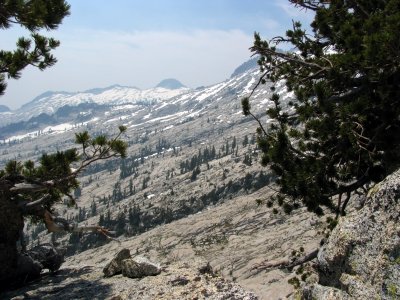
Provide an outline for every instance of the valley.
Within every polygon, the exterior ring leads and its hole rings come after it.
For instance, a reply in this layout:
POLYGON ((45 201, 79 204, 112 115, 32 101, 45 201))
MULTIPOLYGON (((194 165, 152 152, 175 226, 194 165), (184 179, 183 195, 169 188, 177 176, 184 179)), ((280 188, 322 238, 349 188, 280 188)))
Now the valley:
MULTIPOLYGON (((86 130, 93 136, 100 134, 113 135, 121 124, 128 128, 123 138, 129 145, 127 158, 110 160, 89 167, 79 179, 81 186, 75 193, 77 205, 69 208, 63 204, 58 205, 56 213, 72 223, 86 225, 99 225, 109 229, 116 240, 109 240, 100 234, 49 234, 43 225, 28 225, 25 229, 26 240, 31 245, 50 242, 65 250, 68 257, 65 266, 88 264, 99 267, 122 244, 139 254, 147 255, 163 263, 174 261, 201 259, 212 263, 221 276, 237 282, 261 297, 285 297, 293 292, 293 287, 287 282, 293 274, 275 270, 268 272, 254 272, 253 266, 263 261, 288 257, 301 247, 307 251, 316 247, 322 237, 323 225, 303 209, 294 216, 288 216, 282 211, 267 205, 274 192, 273 184, 274 178, 270 171, 260 165, 255 133, 256 123, 252 118, 243 116, 240 101, 242 97, 247 96, 258 81, 259 71, 254 62, 245 68, 239 68, 230 79, 212 86, 192 90, 182 86, 172 90, 159 86, 152 91, 143 92, 136 98, 137 89, 117 86, 91 91, 102 101, 84 101, 87 94, 48 93, 26 105, 30 110, 6 114, 20 126, 4 125, 0 147, 0 168, 9 160, 37 160, 43 152, 51 153, 74 147, 74 134, 86 130), (41 122, 37 118, 45 114, 50 117, 41 122), (293 230, 300 222, 302 230, 293 230), (50 108, 57 113, 49 114, 50 108)), ((263 113, 271 104, 269 86, 265 85, 257 89, 253 100, 262 122, 269 123, 263 113)), ((292 99, 283 84, 278 85, 278 92, 284 101, 292 99)))

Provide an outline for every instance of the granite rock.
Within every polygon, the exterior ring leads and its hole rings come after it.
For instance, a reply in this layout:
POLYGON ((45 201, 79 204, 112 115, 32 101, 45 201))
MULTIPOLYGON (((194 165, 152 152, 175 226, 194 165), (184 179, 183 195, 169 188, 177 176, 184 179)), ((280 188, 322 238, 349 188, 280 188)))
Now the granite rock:
POLYGON ((109 277, 113 276, 122 272, 122 261, 131 257, 129 249, 123 248, 125 249, 120 250, 110 262, 104 267, 103 272, 105 277, 109 277))
POLYGON ((148 276, 152 276, 160 274, 161 270, 160 266, 150 261, 146 258, 144 257, 138 256, 132 259, 127 259, 123 260, 121 265, 122 269, 122 275, 131 278, 140 278, 148 276))
POLYGON ((400 299, 400 169, 369 190, 364 206, 359 210, 343 218, 332 232, 327 242, 320 250, 318 254, 318 262, 319 284, 305 286, 302 290, 302 298, 308 299, 400 299))

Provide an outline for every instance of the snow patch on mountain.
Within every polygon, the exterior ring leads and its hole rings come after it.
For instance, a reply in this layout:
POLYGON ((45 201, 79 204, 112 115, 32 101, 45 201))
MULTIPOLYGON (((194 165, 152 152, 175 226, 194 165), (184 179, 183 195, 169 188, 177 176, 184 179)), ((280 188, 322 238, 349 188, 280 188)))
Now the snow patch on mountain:
MULTIPOLYGON (((71 124, 77 124, 78 119, 84 121, 97 117, 97 122, 94 127, 100 126, 111 127, 116 123, 123 124, 138 131, 157 122, 166 124, 165 130, 172 128, 171 126, 182 124, 205 114, 213 113, 219 106, 223 107, 227 105, 224 113, 213 120, 212 123, 231 123, 238 119, 241 112, 239 99, 250 94, 260 76, 259 70, 254 68, 240 72, 235 76, 224 81, 211 86, 198 88, 194 90, 187 88, 170 89, 159 86, 155 88, 146 90, 140 90, 136 88, 116 85, 101 89, 94 89, 79 93, 53 92, 47 92, 39 96, 16 112, 24 121, 30 116, 53 112, 62 107, 65 113, 59 114, 49 122, 32 128, 37 129, 22 136, 23 129, 11 133, 9 137, 3 137, 6 141, 22 139, 26 137, 35 137, 39 134, 54 134, 73 129, 71 124), (67 105, 71 107, 80 106, 74 110, 68 109, 67 105), (52 124, 59 121, 59 125, 52 124), (45 130, 39 130, 46 126, 45 130), (80 114, 81 104, 83 104, 80 114)), ((252 97, 253 107, 263 109, 271 105, 269 84, 259 86, 252 97)), ((294 93, 288 93, 284 81, 280 81, 275 84, 277 93, 281 95, 282 100, 287 101, 294 97, 294 93)))
POLYGON ((87 125, 87 124, 95 122, 99 120, 99 118, 93 118, 91 120, 77 124, 65 123, 60 124, 52 126, 48 126, 43 129, 44 130, 38 130, 26 133, 26 134, 15 135, 3 140, 0 140, 0 144, 3 143, 7 143, 16 141, 20 141, 26 139, 32 139, 42 135, 49 135, 62 133, 71 130, 79 128, 87 125))
POLYGON ((32 101, 26 104, 16 111, 15 112, 17 118, 22 119, 28 119, 42 113, 52 114, 62 107, 67 105, 72 106, 77 106, 82 103, 93 103, 101 105, 119 105, 124 104, 132 106, 137 103, 146 104, 152 104, 164 101, 185 93, 187 93, 191 90, 187 88, 169 89, 160 87, 144 90, 140 90, 136 88, 116 85, 109 88, 99 89, 94 89, 84 92, 73 93, 59 92, 47 92, 37 97, 32 101))

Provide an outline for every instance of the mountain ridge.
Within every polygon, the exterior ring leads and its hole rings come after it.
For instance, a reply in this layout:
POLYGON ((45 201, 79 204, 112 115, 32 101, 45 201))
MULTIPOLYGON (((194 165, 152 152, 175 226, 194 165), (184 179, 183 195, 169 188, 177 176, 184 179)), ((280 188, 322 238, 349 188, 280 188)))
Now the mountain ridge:
POLYGON ((11 110, 8 106, 4 105, 0 105, 0 113, 3 112, 10 112, 11 110))
POLYGON ((154 115, 159 117, 172 112, 177 113, 186 106, 188 111, 196 111, 207 103, 215 102, 227 96, 244 95, 251 90, 259 73, 258 67, 254 67, 252 62, 247 61, 243 69, 243 64, 235 70, 237 75, 213 85, 192 89, 185 87, 176 79, 169 79, 161 81, 155 88, 141 90, 135 87, 123 86, 117 84, 104 88, 96 88, 87 90, 83 92, 56 92, 48 91, 40 95, 19 109, 8 113, 1 113, 0 124, 1 140, 15 139, 15 136, 35 135, 34 131, 26 132, 30 130, 40 130, 47 126, 54 126, 58 124, 74 124, 89 121, 89 117, 108 120, 104 113, 111 109, 125 106, 134 107, 138 109, 150 108, 155 111, 154 115), (49 117, 39 119, 46 121, 42 123, 37 121, 39 115, 45 115, 49 117), (52 120, 49 124, 46 120, 52 120), (169 88, 180 87, 175 89, 169 88))

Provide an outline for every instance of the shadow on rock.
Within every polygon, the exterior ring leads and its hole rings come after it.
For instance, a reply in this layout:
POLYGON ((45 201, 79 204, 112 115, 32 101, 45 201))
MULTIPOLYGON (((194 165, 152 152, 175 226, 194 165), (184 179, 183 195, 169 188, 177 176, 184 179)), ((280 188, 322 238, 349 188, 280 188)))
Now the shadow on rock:
POLYGON ((59 300, 82 299, 105 299, 111 295, 111 285, 101 282, 100 277, 98 280, 94 279, 88 279, 82 278, 93 272, 93 267, 83 267, 85 268, 77 269, 69 268, 60 270, 54 274, 49 273, 43 274, 41 278, 27 285, 16 290, 10 291, 0 294, 0 299, 12 299, 16 300, 29 299, 55 299, 59 300))

